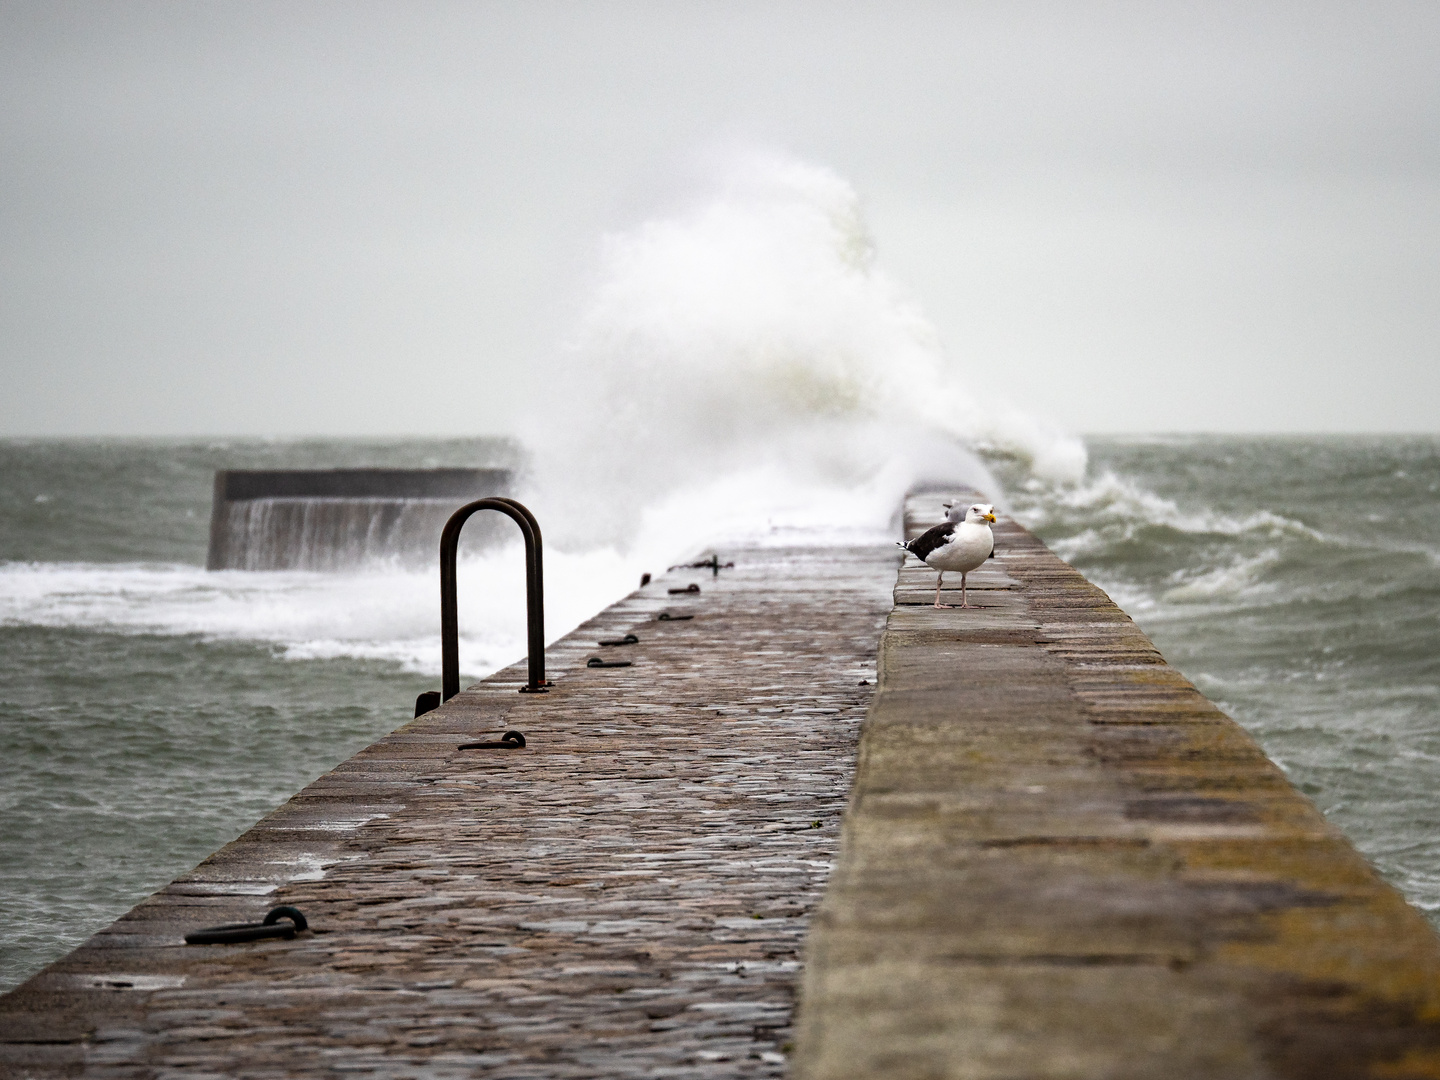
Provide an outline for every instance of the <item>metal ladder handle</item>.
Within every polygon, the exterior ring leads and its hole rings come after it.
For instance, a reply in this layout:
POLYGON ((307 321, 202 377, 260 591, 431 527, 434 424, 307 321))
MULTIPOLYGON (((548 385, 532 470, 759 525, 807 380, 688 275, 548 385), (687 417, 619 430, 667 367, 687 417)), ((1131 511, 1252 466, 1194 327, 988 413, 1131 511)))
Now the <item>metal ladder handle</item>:
POLYGON ((528 655, 528 682, 524 690, 530 692, 545 692, 543 594, 543 573, 539 527, 530 511, 515 500, 501 497, 488 497, 466 504, 452 514, 442 532, 440 548, 442 658, 442 701, 447 701, 460 691, 458 644, 457 551, 460 532, 469 517, 480 510, 496 510, 511 518, 520 528, 526 548, 528 655))
POLYGON ((527 568, 527 623, 529 642, 526 653, 539 658, 537 675, 534 661, 530 662, 530 680, 522 692, 544 693, 550 684, 545 676, 544 661, 545 636, 544 625, 543 542, 540 525, 534 514, 522 503, 509 497, 497 496, 499 500, 508 504, 525 517, 533 532, 535 546, 526 548, 527 568), (533 574, 533 589, 530 584, 533 574))
MULTIPOLYGON (((543 599, 544 594, 543 579, 543 541, 540 526, 537 519, 529 509, 518 501, 508 497, 496 496, 498 500, 507 503, 523 515, 529 523, 534 534, 533 563, 533 572, 535 584, 535 596, 539 599, 533 615, 540 627, 540 645, 543 650, 543 630, 544 622, 543 599)), ((527 545, 527 575, 532 572, 532 551, 527 545)), ((530 595, 527 591, 527 614, 529 614, 530 595)), ((542 672, 542 685, 549 685, 544 682, 542 672)))

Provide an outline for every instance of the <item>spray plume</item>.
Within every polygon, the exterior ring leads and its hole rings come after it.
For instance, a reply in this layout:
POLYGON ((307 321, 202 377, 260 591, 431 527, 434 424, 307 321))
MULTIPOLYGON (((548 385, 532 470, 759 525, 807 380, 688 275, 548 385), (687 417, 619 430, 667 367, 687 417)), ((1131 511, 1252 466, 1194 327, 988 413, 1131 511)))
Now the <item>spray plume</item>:
POLYGON ((1058 478, 1084 471, 1084 446, 1015 413, 981 407, 945 360, 936 331, 913 298, 880 270, 854 188, 830 170, 771 155, 746 154, 724 164, 707 193, 679 211, 604 239, 599 283, 545 390, 545 413, 530 426, 537 495, 561 520, 585 524, 564 539, 629 547, 657 530, 674 543, 705 544, 722 534, 843 522, 870 531, 888 527, 905 490, 919 480, 968 481, 1000 496, 993 479, 970 448, 984 444, 1022 455, 1036 471, 1058 478), (677 515, 701 515, 704 532, 688 537, 674 531, 677 515))

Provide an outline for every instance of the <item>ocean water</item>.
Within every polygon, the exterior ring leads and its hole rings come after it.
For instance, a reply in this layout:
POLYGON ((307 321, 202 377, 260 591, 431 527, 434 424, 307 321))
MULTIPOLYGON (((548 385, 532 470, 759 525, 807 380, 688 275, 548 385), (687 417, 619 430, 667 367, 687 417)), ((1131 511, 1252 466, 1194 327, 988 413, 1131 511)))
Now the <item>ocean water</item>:
MULTIPOLYGON (((220 467, 514 465, 514 444, 479 439, 446 442, 0 441, 0 920, 0 990, 16 984, 239 833, 310 780, 409 718, 416 693, 438 686, 438 584, 431 573, 374 565, 343 574, 204 572, 211 475, 220 467)), ((1416 438, 1190 438, 1089 440, 1090 469, 1080 482, 1041 481, 1015 457, 988 458, 1011 511, 1120 601, 1180 669, 1245 726, 1390 880, 1434 920, 1440 912, 1440 440, 1416 438)), ((688 554, 703 536, 767 530, 783 540, 801 529, 814 540, 892 529, 905 474, 886 468, 820 483, 807 466, 804 484, 750 471, 638 514, 650 542, 547 550, 548 629, 554 638, 633 587, 640 568, 663 569, 665 553, 688 554), (734 508, 748 492, 746 519, 734 508)), ((478 677, 523 655, 523 589, 518 547, 474 559, 461 568, 465 673, 478 677)))

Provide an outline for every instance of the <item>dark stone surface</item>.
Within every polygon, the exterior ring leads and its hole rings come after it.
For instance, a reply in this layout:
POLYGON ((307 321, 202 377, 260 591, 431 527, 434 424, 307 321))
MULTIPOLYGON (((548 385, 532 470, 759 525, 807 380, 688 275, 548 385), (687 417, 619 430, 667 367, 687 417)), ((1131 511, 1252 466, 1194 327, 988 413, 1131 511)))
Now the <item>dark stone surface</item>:
POLYGON ((216 473, 215 498, 223 502, 270 498, 353 498, 376 499, 452 498, 461 500, 508 493, 511 479, 509 470, 450 468, 422 469, 357 468, 320 470, 223 470, 216 473))

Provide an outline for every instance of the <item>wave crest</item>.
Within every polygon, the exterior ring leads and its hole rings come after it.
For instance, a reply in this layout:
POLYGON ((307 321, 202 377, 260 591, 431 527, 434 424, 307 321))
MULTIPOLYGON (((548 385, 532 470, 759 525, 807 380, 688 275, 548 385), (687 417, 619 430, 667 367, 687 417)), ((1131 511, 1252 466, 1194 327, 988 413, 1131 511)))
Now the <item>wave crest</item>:
MULTIPOLYGON (((1326 537, 1302 522, 1265 509, 1234 517, 1209 508, 1185 510, 1177 503, 1107 469, 1093 479, 1073 486, 1044 485, 1041 481, 1031 481, 1031 494, 1042 495, 1018 515, 1032 530, 1081 520, 1097 540, 1103 531, 1106 542, 1135 539, 1143 530, 1160 528, 1191 536, 1211 535, 1228 537, 1259 536, 1277 539, 1286 536, 1322 540, 1326 537)), ((1070 537, 1072 545, 1080 537, 1070 537)))
MULTIPOLYGON (((1084 473, 1084 445, 1018 412, 981 406, 943 354, 938 333, 912 296, 879 268, 859 197, 851 185, 831 171, 777 155, 748 153, 725 160, 701 195, 679 210, 605 238, 598 288, 550 378, 545 410, 533 423, 538 498, 561 492, 570 508, 582 507, 592 542, 629 542, 642 508, 660 504, 682 489, 703 490, 718 477, 778 469, 801 503, 818 476, 851 488, 889 481, 887 522, 907 488, 922 478, 969 481, 999 496, 998 486, 972 449, 996 446, 1021 457, 1046 476, 1075 480, 1084 473)), ((756 495, 756 522, 773 518, 778 500, 775 489, 756 495)))

